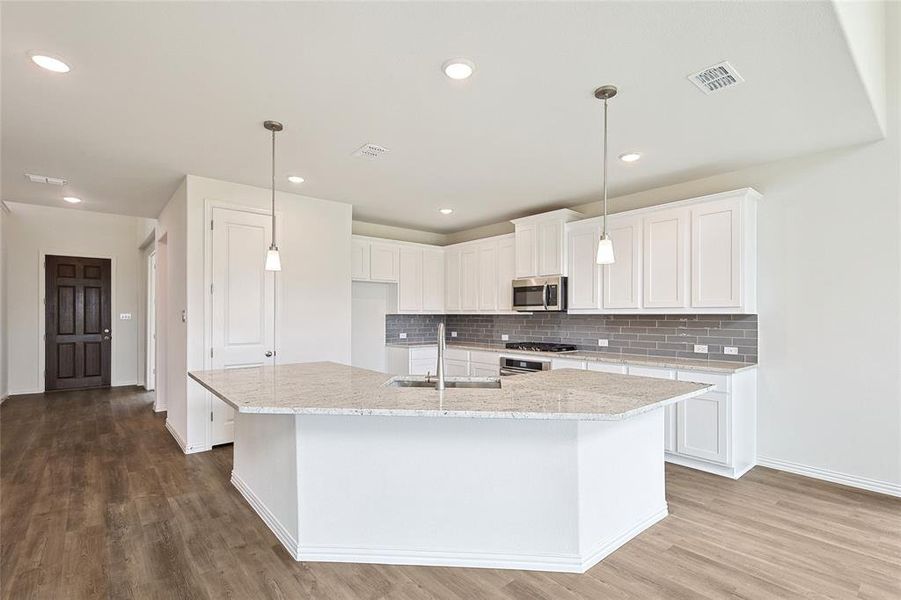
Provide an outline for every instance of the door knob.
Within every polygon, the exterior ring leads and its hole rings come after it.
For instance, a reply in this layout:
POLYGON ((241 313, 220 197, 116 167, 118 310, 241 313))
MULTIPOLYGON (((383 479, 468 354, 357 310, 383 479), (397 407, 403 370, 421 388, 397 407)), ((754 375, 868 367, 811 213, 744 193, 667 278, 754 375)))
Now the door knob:
POLYGON ((103 338, 105 340, 110 340, 111 338, 112 337, 108 335, 104 335, 103 338))
POLYGON ((110 329, 106 328, 103 331, 104 334, 108 334, 110 333, 110 329))
POLYGON ((271 351, 266 351, 265 356, 268 358, 273 356, 273 352, 271 351))

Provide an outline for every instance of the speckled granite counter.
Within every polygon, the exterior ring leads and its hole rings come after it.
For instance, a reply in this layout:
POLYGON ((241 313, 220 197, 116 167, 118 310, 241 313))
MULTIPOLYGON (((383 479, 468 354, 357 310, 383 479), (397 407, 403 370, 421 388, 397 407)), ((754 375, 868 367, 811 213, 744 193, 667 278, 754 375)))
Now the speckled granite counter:
POLYGON ((620 420, 701 394, 712 386, 694 383, 571 369, 562 369, 504 378, 500 389, 449 389, 442 393, 426 388, 397 388, 384 386, 393 376, 382 373, 329 362, 319 362, 227 370, 192 372, 189 376, 241 413, 454 417, 585 420, 592 421, 620 420))
MULTIPOLYGON (((507 349, 501 344, 453 343, 448 342, 447 347, 465 350, 488 351, 514 355, 536 355, 546 358, 557 358, 601 362, 613 364, 620 364, 725 373, 733 373, 756 368, 758 364, 741 362, 719 361, 674 357, 665 357, 582 351, 560 353, 516 350, 507 349)), ((435 346, 435 343, 385 343, 389 347, 413 348, 435 346)))

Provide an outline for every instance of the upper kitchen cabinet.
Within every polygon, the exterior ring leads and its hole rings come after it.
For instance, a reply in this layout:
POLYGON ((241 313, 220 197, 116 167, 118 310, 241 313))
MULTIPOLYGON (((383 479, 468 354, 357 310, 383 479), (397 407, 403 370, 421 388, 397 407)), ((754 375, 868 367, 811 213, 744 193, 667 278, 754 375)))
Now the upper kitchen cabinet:
POLYGON ((510 312, 512 308, 512 282, 515 270, 515 248, 513 235, 505 235, 449 246, 444 249, 445 257, 445 307, 447 312, 458 313, 497 313, 510 312))
POLYGON ((384 282, 397 282, 399 270, 399 245, 397 244, 378 242, 372 242, 370 246, 370 280, 384 282))
POLYGON ((573 312, 675 314, 722 313, 756 313, 756 204, 761 196, 752 188, 737 190, 608 216, 607 232, 614 245, 615 263, 601 267, 595 264, 595 254, 602 227, 602 218, 598 217, 566 224, 569 300, 569 310, 573 312))
POLYGON ((566 208, 536 215, 513 220, 515 228, 515 275, 519 278, 525 277, 566 274, 567 264, 566 224, 579 218, 581 214, 566 208))
POLYGON ((691 208, 691 306, 698 309, 742 308, 742 312, 756 312, 756 197, 750 194, 702 203, 691 208))
POLYGON ((614 246, 615 263, 603 266, 603 283, 602 307, 609 310, 622 309, 637 309, 641 306, 642 286, 642 217, 626 213, 608 217, 607 233, 614 246))
POLYGON ((444 251, 439 249, 422 249, 422 307, 424 312, 431 313, 442 313, 445 309, 445 262, 444 251))
POLYGON ((352 242, 351 269, 352 279, 366 281, 370 280, 370 249, 371 243, 369 240, 353 237, 352 242))
POLYGON ((643 221, 644 238, 643 257, 643 307, 650 308, 680 309, 687 306, 688 296, 687 292, 689 279, 688 264, 688 245, 690 229, 690 207, 679 207, 666 210, 657 210, 645 215, 643 221))

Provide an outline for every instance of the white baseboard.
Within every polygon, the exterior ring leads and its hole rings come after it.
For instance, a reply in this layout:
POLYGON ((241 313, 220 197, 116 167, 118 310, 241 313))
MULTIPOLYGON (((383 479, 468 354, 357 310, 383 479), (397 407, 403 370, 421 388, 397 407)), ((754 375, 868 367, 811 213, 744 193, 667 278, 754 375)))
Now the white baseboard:
POLYGON ((171 425, 167 418, 165 422, 165 427, 176 441, 178 445, 184 454, 191 454, 208 451, 213 448, 210 446, 188 446, 181 436, 178 433, 171 425))
POLYGON ((667 516, 668 512, 666 505, 633 527, 612 539, 604 541, 584 557, 576 554, 531 555, 393 548, 385 547, 302 546, 238 474, 233 471, 231 477, 232 483, 294 559, 298 561, 430 566, 531 570, 553 572, 583 573, 639 534, 667 516))
POLYGON ((782 460, 763 457, 758 457, 757 461, 758 465, 847 486, 897 497, 901 497, 901 484, 866 478, 791 462, 782 460))
POLYGON ((298 542, 286 527, 279 521, 268 507, 263 503, 243 480, 239 475, 232 471, 231 478, 231 483, 241 494, 251 506, 295 560, 300 560, 298 542))
POLYGON ((595 565, 618 549, 626 543, 647 529, 663 519, 668 515, 668 508, 665 502, 663 507, 645 519, 626 531, 611 540, 603 542, 597 547, 589 553, 587 557, 582 559, 579 573, 583 573, 595 565))
POLYGON ((694 459, 668 452, 665 455, 666 462, 686 467, 737 480, 752 469, 756 465, 750 464, 740 468, 730 467, 713 463, 698 459, 694 459))

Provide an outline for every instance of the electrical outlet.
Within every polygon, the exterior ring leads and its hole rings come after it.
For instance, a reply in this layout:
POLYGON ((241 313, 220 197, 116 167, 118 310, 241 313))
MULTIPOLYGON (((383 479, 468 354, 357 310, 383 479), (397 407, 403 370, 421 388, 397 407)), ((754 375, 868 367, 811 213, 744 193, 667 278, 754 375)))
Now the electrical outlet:
POLYGON ((130 313, 120 313, 119 318, 121 320, 131 320, 132 318, 132 314, 130 313))
POLYGON ((501 336, 501 340, 504 341, 508 341, 509 339, 509 335, 505 334, 502 334, 501 336))
POLYGON ((405 339, 407 338, 407 334, 402 332, 403 333, 399 333, 399 338, 401 339, 405 339))
POLYGON ((609 343, 608 339, 598 339, 598 346, 601 347, 608 347, 609 343))
POLYGON ((729 355, 737 355, 738 353, 738 347, 726 346, 724 348, 724 354, 729 355))
POLYGON ((457 333, 456 331, 452 331, 451 333, 451 337, 453 338, 457 337, 457 333))
POLYGON ((694 352, 697 353, 708 353, 708 345, 696 344, 694 346, 694 352))

